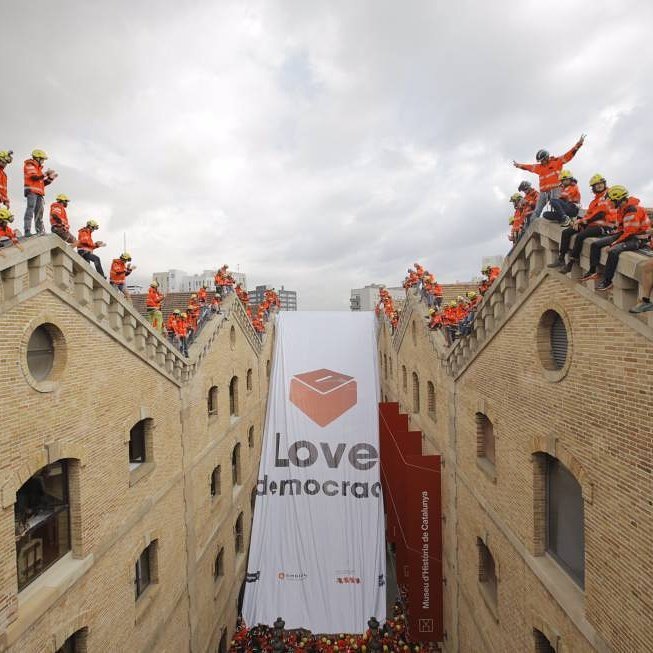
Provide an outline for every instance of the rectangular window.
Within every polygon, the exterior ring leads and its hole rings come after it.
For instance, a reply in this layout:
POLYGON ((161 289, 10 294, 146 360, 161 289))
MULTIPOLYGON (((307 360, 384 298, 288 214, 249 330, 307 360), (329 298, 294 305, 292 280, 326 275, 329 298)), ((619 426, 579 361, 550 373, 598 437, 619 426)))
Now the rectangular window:
POLYGON ((129 455, 130 471, 146 461, 145 434, 145 420, 142 420, 135 425, 130 431, 129 448, 129 455))
POLYGON ((497 603, 497 581, 495 563, 494 559, 489 549, 481 539, 477 537, 477 544, 479 557, 478 566, 478 577, 484 596, 490 607, 496 609, 497 603))
POLYGON ((155 548, 155 542, 151 542, 143 551, 137 560, 135 566, 135 596, 137 600, 149 585, 153 582, 153 571, 155 548))

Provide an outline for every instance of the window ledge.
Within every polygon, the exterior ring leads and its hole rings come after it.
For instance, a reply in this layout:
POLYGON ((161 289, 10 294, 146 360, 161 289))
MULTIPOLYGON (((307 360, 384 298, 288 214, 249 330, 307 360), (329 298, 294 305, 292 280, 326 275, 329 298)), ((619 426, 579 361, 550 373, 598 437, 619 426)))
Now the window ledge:
POLYGON ((36 623, 90 568, 94 562, 93 553, 82 559, 74 559, 70 551, 32 582, 18 594, 18 606, 17 617, 6 630, 6 644, 10 647, 20 639, 24 633, 36 623))
POLYGON ((156 466, 154 462, 147 462, 139 464, 136 468, 130 470, 129 479, 129 485, 130 487, 134 485, 144 477, 150 474, 154 470, 156 466))
POLYGON ((575 622, 586 620, 585 609, 584 591, 554 559, 546 552, 544 555, 535 557, 533 559, 538 575, 546 587, 575 622))
POLYGON ((159 592, 159 587, 158 583, 152 582, 136 600, 135 609, 135 625, 139 625, 144 619, 147 613, 154 602, 159 592))
POLYGON ((487 476, 492 483, 496 483, 497 477, 496 466, 489 459, 482 457, 476 457, 476 463, 477 467, 487 476))
POLYGON ((492 616, 496 623, 499 623, 499 616, 497 603, 493 596, 489 592, 484 583, 479 582, 479 590, 482 597, 492 616))

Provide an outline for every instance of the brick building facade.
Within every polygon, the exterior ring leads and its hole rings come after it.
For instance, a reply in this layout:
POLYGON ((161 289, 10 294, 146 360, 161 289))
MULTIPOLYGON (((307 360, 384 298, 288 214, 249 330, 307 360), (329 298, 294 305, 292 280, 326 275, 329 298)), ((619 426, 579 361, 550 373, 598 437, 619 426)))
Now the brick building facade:
POLYGON ((443 459, 443 527, 444 609, 447 651, 514 651, 518 652, 653 651, 653 590, 650 582, 653 565, 653 409, 651 381, 653 358, 653 322, 626 312, 636 300, 642 255, 630 254, 621 261, 613 293, 607 298, 545 266, 556 258, 559 226, 536 224, 530 237, 518 245, 478 310, 473 335, 447 348, 442 334, 424 329, 426 308, 411 294, 394 335, 385 323, 378 339, 383 396, 410 414, 411 428, 423 431, 425 453, 439 452, 443 459), (559 339, 563 326, 566 343, 559 339))
POLYGON ((260 342, 238 301, 226 300, 225 315, 212 318, 199 335, 187 360, 159 336, 126 301, 54 235, 26 241, 23 253, 12 247, 0 260, 0 381, 3 423, 0 445, 0 649, 18 652, 91 651, 223 651, 235 626, 239 591, 243 580, 266 401, 272 341, 271 332, 260 342))

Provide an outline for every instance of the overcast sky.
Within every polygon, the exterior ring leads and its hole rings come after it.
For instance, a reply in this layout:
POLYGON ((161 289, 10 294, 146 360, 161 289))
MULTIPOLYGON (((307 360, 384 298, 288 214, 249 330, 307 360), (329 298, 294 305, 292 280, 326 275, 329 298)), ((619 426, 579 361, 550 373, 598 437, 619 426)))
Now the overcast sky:
POLYGON ((45 149, 60 176, 48 190, 48 204, 59 191, 70 195, 69 217, 75 229, 90 217, 99 220, 105 265, 122 251, 123 231, 141 279, 169 267, 195 272, 227 263, 248 274, 248 284, 265 283, 298 290, 301 309, 348 309, 349 289, 373 282, 399 284, 408 266, 419 260, 443 282, 466 279, 478 274, 482 256, 507 253, 508 199, 521 179, 534 177, 512 167, 512 160, 530 163, 539 147, 561 154, 586 132, 587 142, 569 166, 579 180, 585 205, 590 200, 587 179, 598 171, 653 206, 653 3, 649 1, 463 0, 200 1, 138 0, 31 2, 27 13, 23 2, 0 1, 4 50, 0 117, 0 149, 14 149, 14 163, 7 169, 17 226, 23 228, 22 163, 34 147, 45 149))

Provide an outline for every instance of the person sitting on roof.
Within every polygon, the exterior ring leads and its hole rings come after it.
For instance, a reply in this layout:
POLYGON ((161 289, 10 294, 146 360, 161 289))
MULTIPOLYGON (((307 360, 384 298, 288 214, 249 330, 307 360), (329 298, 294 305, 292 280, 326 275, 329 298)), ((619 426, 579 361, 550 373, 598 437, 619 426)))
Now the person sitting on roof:
POLYGON ((67 214, 67 208, 69 201, 68 195, 63 194, 56 195, 56 201, 50 205, 50 217, 51 231, 68 243, 74 246, 78 243, 75 237, 71 234, 67 214))
POLYGON ((523 180, 518 187, 518 191, 524 193, 523 204, 524 202, 524 207, 523 214, 525 219, 528 219, 536 207, 540 193, 534 188, 533 188, 530 182, 523 180))
POLYGON ((132 258, 129 252, 123 252, 119 257, 113 260, 110 270, 110 284, 124 294, 127 299, 130 299, 130 295, 126 289, 126 277, 130 275, 136 268, 136 266, 132 266, 131 263, 132 258))
POLYGON ((77 241, 78 253, 81 257, 90 263, 93 263, 99 275, 105 278, 100 258, 94 254, 94 250, 98 248, 102 247, 106 244, 101 241, 94 242, 92 233, 98 229, 99 225, 97 221, 92 219, 87 221, 86 225, 78 231, 78 237, 77 241))
POLYGON ((220 297, 216 292, 212 298, 210 306, 211 311, 215 314, 220 314, 221 312, 221 299, 220 297))
POLYGON ((199 313, 199 307, 197 295, 196 293, 192 293, 188 303, 186 312, 187 318, 187 336, 189 343, 193 337, 197 332, 199 313))
MULTIPOLYGON (((651 292, 653 288, 653 258, 641 266, 640 286, 642 290, 642 296, 640 302, 628 311, 635 314, 651 311, 653 311, 653 304, 651 301, 651 292)), ((653 255, 653 253, 649 250, 643 250, 648 256, 653 255)))
POLYGON ((16 246, 20 249, 22 249, 18 242, 18 236, 9 225, 15 218, 8 208, 0 208, 0 247, 11 244, 16 246))
POLYGON ((188 330, 187 313, 180 313, 175 321, 175 333, 180 351, 186 357, 188 357, 188 342, 187 338, 188 334, 188 330))
POLYGON ((571 218, 575 218, 578 214, 580 207, 581 197, 577 182, 570 170, 562 170, 559 175, 561 186, 560 197, 551 199, 550 203, 552 210, 544 213, 543 216, 548 220, 557 222, 564 227, 568 227, 571 223, 571 218))
POLYGON ((589 183, 594 196, 584 214, 562 231, 558 259, 549 265, 550 268, 560 267, 560 273, 570 273, 575 262, 579 260, 585 238, 592 238, 603 237, 611 234, 616 223, 616 211, 607 196, 607 186, 605 178, 598 172, 590 178, 589 183), (571 238, 575 235, 574 247, 570 250, 571 238), (565 256, 570 251, 569 263, 565 263, 565 256))
POLYGON ((650 245, 651 231, 651 222, 646 211, 640 204, 640 199, 629 196, 629 192, 624 186, 616 185, 608 189, 608 197, 617 211, 618 220, 617 233, 617 238, 608 245, 608 256, 602 279, 596 286, 596 290, 605 291, 612 288, 612 280, 618 265, 619 256, 625 251, 634 251, 650 245))
POLYGON ((165 327, 169 340, 174 343, 176 339, 176 323, 177 319, 181 316, 181 311, 176 308, 168 317, 165 327))
POLYGON ((513 165, 518 168, 535 173, 539 176, 540 195, 539 196, 531 218, 539 218, 544 207, 552 199, 560 197, 560 183, 559 174, 564 164, 569 162, 584 143, 585 135, 583 134, 572 148, 564 154, 558 157, 552 157, 548 151, 543 149, 539 150, 536 154, 536 164, 524 164, 513 161, 513 165))

